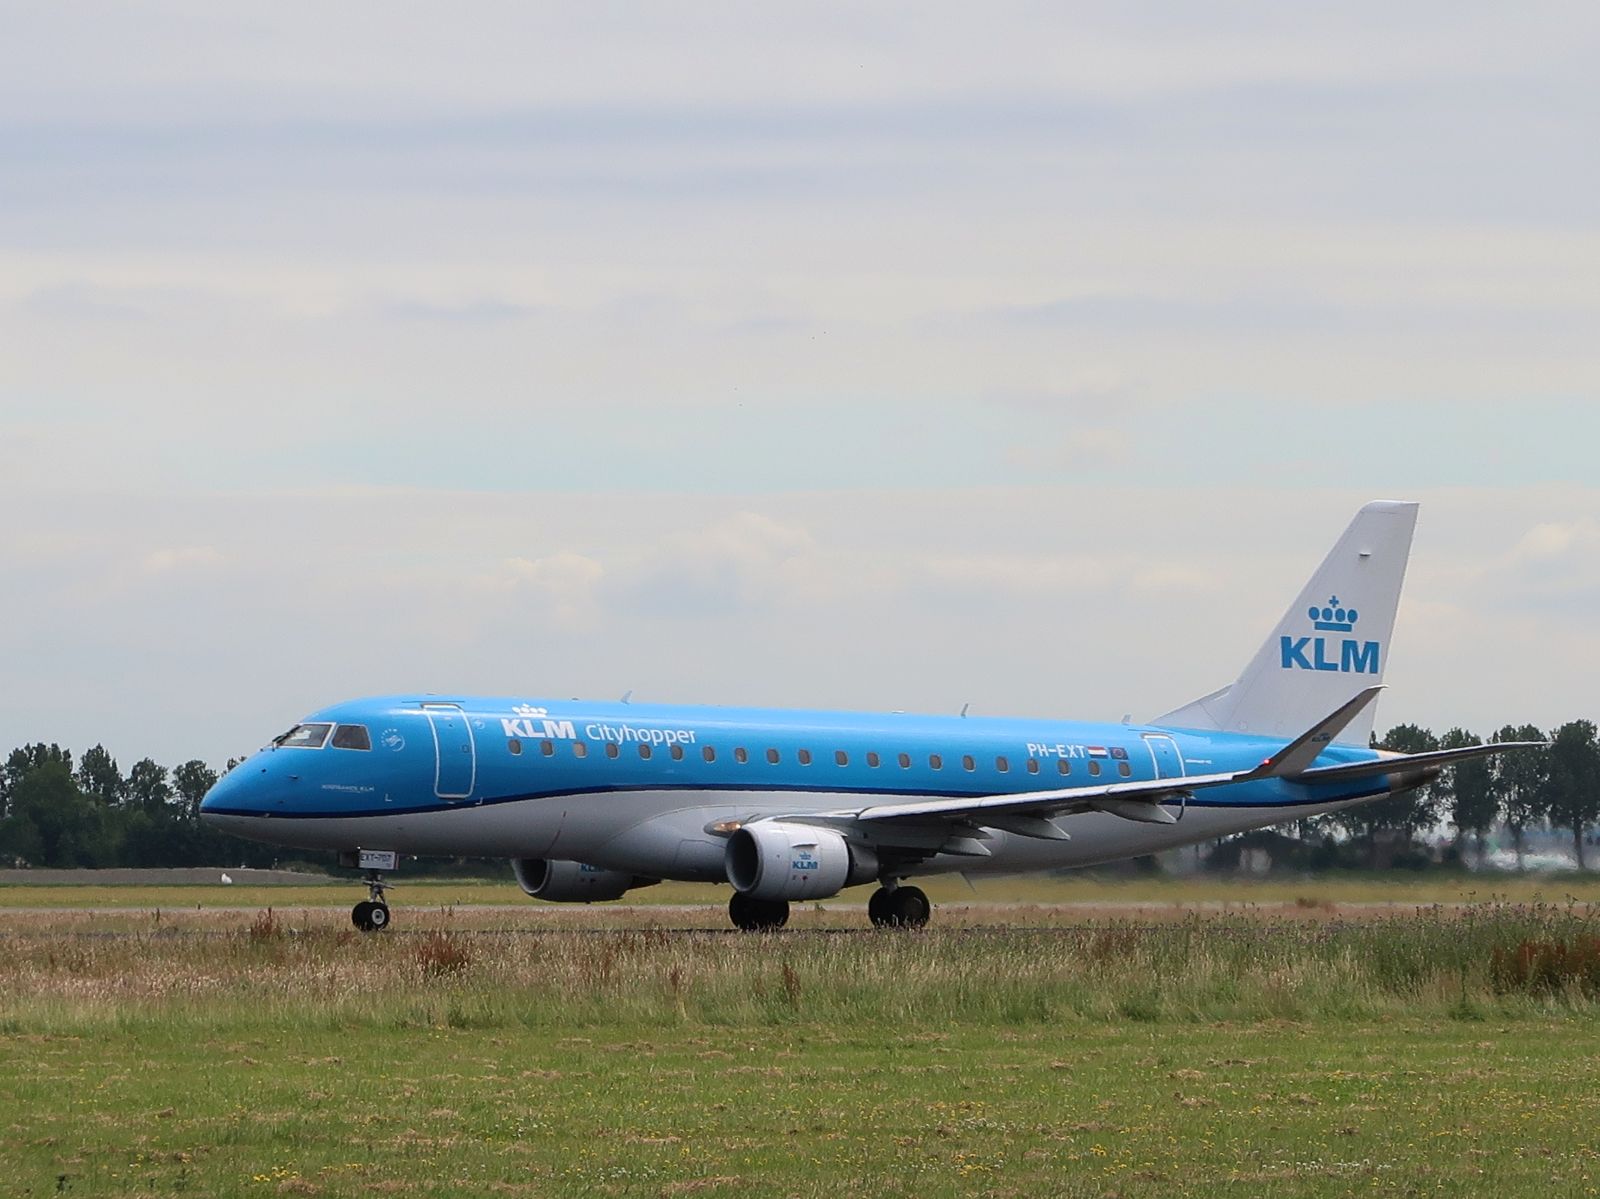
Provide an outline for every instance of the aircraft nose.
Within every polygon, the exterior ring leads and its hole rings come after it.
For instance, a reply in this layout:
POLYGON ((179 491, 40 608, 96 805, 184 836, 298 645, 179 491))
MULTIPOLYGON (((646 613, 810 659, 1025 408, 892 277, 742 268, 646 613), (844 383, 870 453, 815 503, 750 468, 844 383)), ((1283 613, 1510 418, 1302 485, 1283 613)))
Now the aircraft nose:
POLYGON ((211 787, 202 800, 199 811, 202 821, 215 826, 225 824, 228 816, 247 815, 259 809, 259 804, 253 801, 248 784, 249 780, 245 764, 240 764, 223 776, 211 787))

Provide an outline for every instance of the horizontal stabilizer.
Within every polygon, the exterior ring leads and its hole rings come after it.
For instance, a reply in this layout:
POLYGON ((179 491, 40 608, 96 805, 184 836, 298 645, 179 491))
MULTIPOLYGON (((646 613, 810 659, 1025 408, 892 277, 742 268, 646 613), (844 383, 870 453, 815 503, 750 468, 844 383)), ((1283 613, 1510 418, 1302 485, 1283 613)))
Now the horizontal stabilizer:
POLYGON ((1548 749, 1549 742, 1497 742, 1460 748, 1407 755, 1391 754, 1378 760, 1312 769, 1299 774, 1294 781, 1308 784, 1340 782, 1351 779, 1440 768, 1450 764, 1522 749, 1548 749))
POLYGON ((1348 702, 1285 746, 1244 777, 1249 778, 1280 777, 1289 779, 1306 771, 1323 751, 1351 722, 1354 718, 1371 704, 1383 689, 1382 684, 1364 689, 1348 702))

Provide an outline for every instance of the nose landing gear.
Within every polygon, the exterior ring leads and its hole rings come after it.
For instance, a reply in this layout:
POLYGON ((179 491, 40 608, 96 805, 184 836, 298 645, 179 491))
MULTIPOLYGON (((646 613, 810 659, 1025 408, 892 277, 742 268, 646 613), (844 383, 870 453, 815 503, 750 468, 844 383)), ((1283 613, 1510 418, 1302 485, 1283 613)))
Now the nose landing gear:
POLYGON ((374 870, 368 872, 364 879, 369 889, 369 900, 357 903, 351 913, 352 923, 362 932, 380 931, 388 927, 390 922, 390 911, 384 899, 385 884, 379 871, 374 870))

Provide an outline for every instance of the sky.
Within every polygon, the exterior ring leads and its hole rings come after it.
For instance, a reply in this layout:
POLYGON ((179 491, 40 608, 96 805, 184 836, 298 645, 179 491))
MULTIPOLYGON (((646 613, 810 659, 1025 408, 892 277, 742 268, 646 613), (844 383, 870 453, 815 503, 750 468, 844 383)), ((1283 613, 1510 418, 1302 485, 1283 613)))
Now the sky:
POLYGON ((1600 717, 1600 154, 1600 10, 1585 4, 740 4, 153 4, 125 7, 0 3, 0 664, 0 743, 104 744, 120 758, 223 763, 331 701, 395 691, 947 711, 1113 720, 1149 718, 1233 679, 1362 501, 1396 497, 1424 504, 1378 721, 1476 729, 1600 717))

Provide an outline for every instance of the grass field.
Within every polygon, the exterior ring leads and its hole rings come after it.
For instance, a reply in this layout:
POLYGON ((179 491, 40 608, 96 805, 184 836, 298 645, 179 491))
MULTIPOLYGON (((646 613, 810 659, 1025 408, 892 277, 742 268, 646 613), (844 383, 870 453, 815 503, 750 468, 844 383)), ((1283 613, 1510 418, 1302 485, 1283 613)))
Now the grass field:
POLYGON ((1509 1027, 1343 1022, 1336 1035, 1291 1025, 1060 1028, 1036 1021, 1013 1028, 955 1023, 927 1029, 842 1028, 792 1021, 739 1029, 615 1022, 604 1033, 445 1027, 172 1030, 134 1027, 99 1036, 12 1038, 6 1042, 7 1145, 1 1162, 13 1194, 394 1195, 1080 1195, 1593 1194, 1600 1043, 1564 1021, 1534 1020, 1509 1027))
MULTIPOLYGON (((1042 910, 985 908, 987 928, 833 932, 829 913, 801 913, 819 926, 763 936, 651 928, 649 911, 614 915, 638 928, 590 928, 536 904, 514 927, 483 927, 470 907, 419 903, 395 934, 361 937, 342 924, 347 888, 331 908, 301 907, 293 915, 189 907, 152 912, 9 908, 0 918, 0 1193, 42 1195, 1084 1195, 1596 1194, 1600 1167, 1592 1136, 1600 1104, 1600 910, 1568 902, 1367 909, 1354 921, 1323 893, 1290 896, 1287 908, 1130 919, 1113 903, 1077 927, 1007 928, 1005 920, 1042 910)), ((719 914, 659 913, 708 927, 719 914)))

